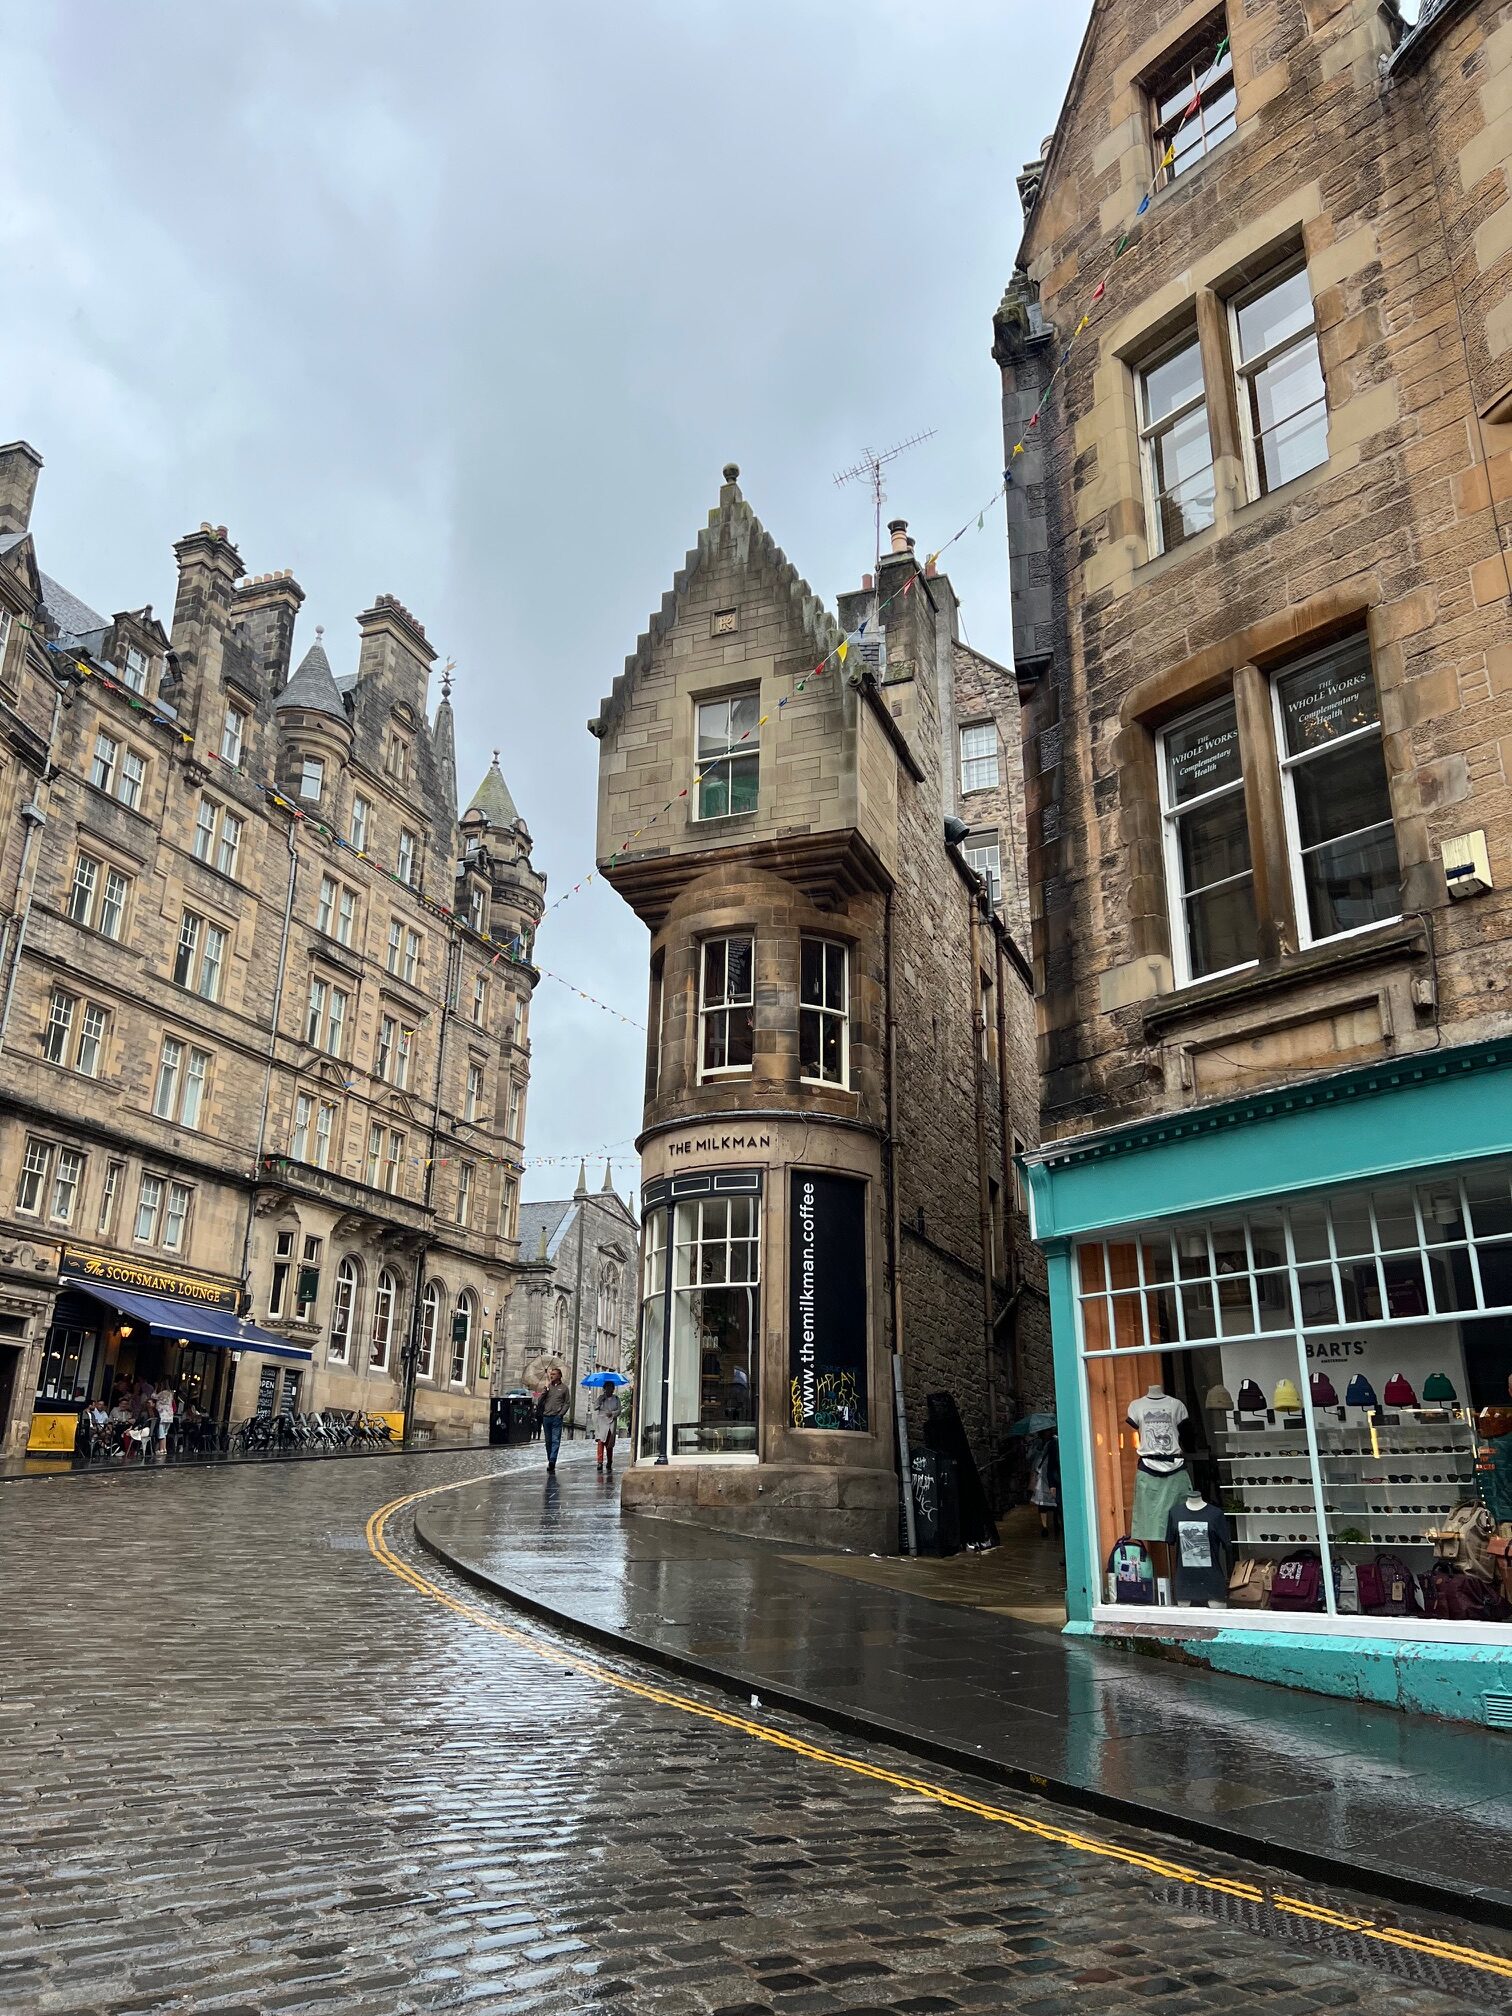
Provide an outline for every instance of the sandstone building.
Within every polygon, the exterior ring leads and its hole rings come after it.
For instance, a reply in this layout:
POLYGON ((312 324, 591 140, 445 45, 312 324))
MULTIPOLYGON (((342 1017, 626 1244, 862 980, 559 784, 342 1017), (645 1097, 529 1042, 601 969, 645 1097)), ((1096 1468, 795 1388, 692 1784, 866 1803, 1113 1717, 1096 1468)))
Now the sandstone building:
POLYGON ((1177 1635, 1215 1663, 1273 1675, 1282 1665, 1266 1588, 1288 1553, 1303 1559, 1311 1652, 1285 1668, 1353 1691, 1368 1656, 1380 1699, 1463 1700, 1447 1673, 1460 1646, 1410 1667, 1417 1624, 1364 1622, 1360 1588, 1381 1558, 1426 1572, 1435 1528, 1475 1490, 1478 1410, 1507 1399, 1512 1350, 1512 1034, 1506 979, 1512 920, 1512 4, 1427 0, 1413 25, 1376 0, 1096 0, 1056 133, 1019 182, 1027 216, 1018 267, 994 323, 1004 402, 1016 671, 1021 690, 1045 1147, 1030 1159, 1035 1221, 1051 1273, 1073 1628, 1128 1628, 1105 1577, 1110 1548, 1133 1528, 1179 1603, 1184 1583, 1152 1477, 1184 1477, 1226 1523, 1246 1594, 1242 1633, 1188 1609, 1177 1635), (1187 1414, 1168 1451, 1130 1425, 1153 1388, 1187 1414))
POLYGON ((957 844, 972 824, 960 811, 956 600, 947 578, 920 568, 901 523, 880 569, 830 615, 751 512, 731 466, 707 524, 591 727, 600 741, 599 868, 652 931, 642 1174, 642 1300, 633 1466, 624 1478, 623 1503, 762 1532, 890 1551, 898 1541, 898 1409, 917 1443, 927 1392, 950 1388, 989 1475, 1020 1406, 1049 1397, 1043 1305, 1017 1218, 1012 1145, 1038 1140, 1027 961, 957 844))
POLYGON ((634 1211, 615 1191, 607 1162, 599 1191, 590 1191, 584 1164, 572 1198, 524 1203, 519 1212, 519 1249, 530 1270, 509 1302, 502 1338, 502 1384, 507 1388, 538 1389, 553 1364, 560 1367, 574 1392, 574 1422, 587 1420, 588 1398, 581 1386, 582 1377, 596 1370, 633 1373, 639 1302, 637 1294, 638 1226, 634 1211))
POLYGON ((0 1447, 71 1447, 78 1409, 122 1378, 168 1376, 218 1422, 277 1407, 366 1409, 400 1418, 410 1374, 417 1428, 484 1431, 494 1347, 517 1268, 517 1208, 529 1063, 530 949, 545 886, 496 763, 458 820, 450 686, 428 707, 433 650, 415 616, 386 594, 359 617, 356 653, 334 667, 320 631, 291 671, 302 589, 288 573, 248 577, 225 529, 204 525, 178 542, 174 613, 166 628, 149 607, 102 616, 42 573, 29 522, 40 457, 16 442, 0 451, 0 702, 6 739, 0 782, 0 898, 6 918, 0 1004, 0 1447))

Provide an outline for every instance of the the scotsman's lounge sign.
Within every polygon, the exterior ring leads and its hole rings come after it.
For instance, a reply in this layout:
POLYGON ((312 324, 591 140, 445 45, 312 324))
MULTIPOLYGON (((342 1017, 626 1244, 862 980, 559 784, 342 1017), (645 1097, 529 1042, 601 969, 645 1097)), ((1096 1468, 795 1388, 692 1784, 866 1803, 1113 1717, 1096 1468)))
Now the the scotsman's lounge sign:
POLYGON ((791 1173, 789 1231, 791 1424, 798 1429, 865 1430, 868 1425, 867 1358, 867 1303, 865 1269, 865 1184, 852 1178, 797 1171, 791 1173))
POLYGON ((153 1295, 165 1296, 223 1310, 236 1311, 240 1300, 236 1287, 100 1255, 65 1248, 60 1257, 60 1273, 67 1277, 108 1286, 115 1285, 153 1295))

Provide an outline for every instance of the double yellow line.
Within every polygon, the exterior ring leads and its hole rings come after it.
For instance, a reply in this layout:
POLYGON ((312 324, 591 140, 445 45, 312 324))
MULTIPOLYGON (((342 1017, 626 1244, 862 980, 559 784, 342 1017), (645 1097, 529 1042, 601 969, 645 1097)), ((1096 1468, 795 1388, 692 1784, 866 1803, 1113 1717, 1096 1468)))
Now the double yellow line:
POLYGON ((1164 1857, 1107 1842, 953 1790, 923 1778, 894 1772, 687 1696, 643 1682, 507 1624, 487 1610, 456 1596, 394 1553, 386 1537, 390 1520, 422 1500, 480 1482, 470 1478, 397 1497, 373 1513, 366 1525, 367 1544, 375 1559, 398 1580, 471 1624, 549 1663, 650 1703, 697 1718, 835 1770, 862 1778, 1090 1857, 1123 1865, 1200 1890, 1249 1902, 1351 1935, 1512 1981, 1512 1958, 1414 1933, 1286 1895, 1268 1892, 1257 1885, 1212 1874, 1164 1857))

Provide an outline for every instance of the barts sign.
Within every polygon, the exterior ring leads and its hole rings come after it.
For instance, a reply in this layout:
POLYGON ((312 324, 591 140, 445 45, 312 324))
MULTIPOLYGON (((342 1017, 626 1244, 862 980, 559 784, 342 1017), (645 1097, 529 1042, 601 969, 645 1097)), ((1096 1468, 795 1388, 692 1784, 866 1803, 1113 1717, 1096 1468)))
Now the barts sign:
POLYGON ((791 1423, 794 1428, 863 1431, 868 1428, 867 1303, 865 1264, 865 1183, 851 1178, 796 1171, 790 1177, 789 1249, 790 1309, 789 1339, 791 1423))

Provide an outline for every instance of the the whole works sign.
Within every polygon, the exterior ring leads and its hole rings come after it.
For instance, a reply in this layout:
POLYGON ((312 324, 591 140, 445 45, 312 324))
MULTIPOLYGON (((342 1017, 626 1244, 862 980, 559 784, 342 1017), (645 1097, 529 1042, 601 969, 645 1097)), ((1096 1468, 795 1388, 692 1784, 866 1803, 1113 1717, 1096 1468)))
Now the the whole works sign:
POLYGON ((789 1244, 790 1315, 789 1336, 791 1423, 794 1428, 863 1431, 868 1427, 865 1184, 858 1179, 796 1170, 790 1177, 789 1244))

